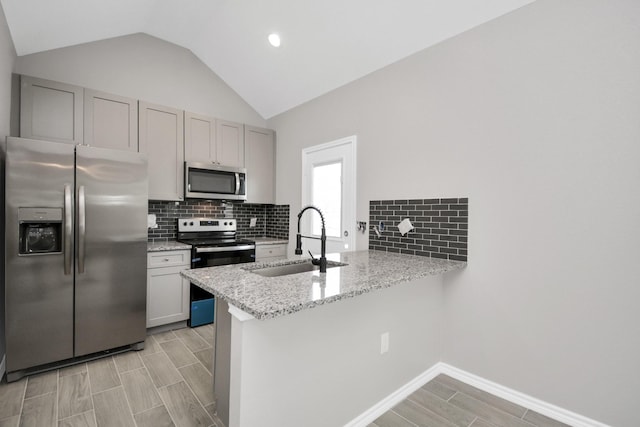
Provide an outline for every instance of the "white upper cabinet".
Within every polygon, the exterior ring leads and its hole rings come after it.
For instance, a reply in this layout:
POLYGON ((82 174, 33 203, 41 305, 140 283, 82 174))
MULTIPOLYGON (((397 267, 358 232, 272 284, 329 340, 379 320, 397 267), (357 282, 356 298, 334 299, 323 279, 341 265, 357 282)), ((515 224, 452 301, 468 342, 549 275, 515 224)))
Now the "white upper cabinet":
MULTIPOLYGON (((184 201, 184 161, 206 162, 229 167, 247 168, 247 201, 251 203, 271 204, 275 203, 275 135, 272 130, 249 126, 150 103, 68 84, 26 76, 20 76, 19 124, 21 137, 27 138, 88 145, 97 147, 146 153, 148 157, 149 200, 184 201)), ((16 104, 11 111, 18 110, 16 104)), ((11 102, 17 104, 17 98, 11 102)))
POLYGON ((245 125, 245 161, 247 172, 247 202, 252 203, 271 204, 275 203, 275 136, 273 130, 254 127, 245 125))
POLYGON ((84 143, 91 146, 138 152, 138 100, 88 89, 84 89, 84 143))
POLYGON ((216 150, 217 160, 220 165, 226 166, 245 167, 245 152, 244 129, 244 124, 220 120, 216 120, 216 132, 217 146, 216 150))
POLYGON ((210 162, 215 163, 216 159, 216 140, 215 119, 213 118, 189 112, 185 112, 185 161, 198 162, 210 162))
POLYGON ((204 162, 233 167, 244 167, 244 145, 243 124, 225 121, 185 111, 185 161, 204 162))
POLYGON ((21 76, 20 107, 20 136, 26 138, 64 142, 74 144, 83 144, 83 88, 62 83, 25 76, 21 76))
POLYGON ((169 107, 151 104, 140 100, 139 105, 139 145, 140 151, 148 154, 149 194, 149 200, 161 200, 178 201, 184 199, 184 142, 183 125, 184 115, 183 111, 169 107))

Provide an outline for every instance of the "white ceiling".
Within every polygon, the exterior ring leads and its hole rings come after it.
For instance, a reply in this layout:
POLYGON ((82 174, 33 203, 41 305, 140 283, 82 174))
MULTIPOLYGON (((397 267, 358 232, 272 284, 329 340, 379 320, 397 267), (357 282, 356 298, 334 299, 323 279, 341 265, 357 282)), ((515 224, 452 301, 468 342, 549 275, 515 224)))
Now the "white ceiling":
POLYGON ((1 0, 18 56, 128 34, 143 32, 189 49, 196 55, 265 118, 269 118, 432 45, 530 3, 535 0, 1 0), (277 49, 268 44, 267 37, 273 31, 282 36, 282 46, 277 49))

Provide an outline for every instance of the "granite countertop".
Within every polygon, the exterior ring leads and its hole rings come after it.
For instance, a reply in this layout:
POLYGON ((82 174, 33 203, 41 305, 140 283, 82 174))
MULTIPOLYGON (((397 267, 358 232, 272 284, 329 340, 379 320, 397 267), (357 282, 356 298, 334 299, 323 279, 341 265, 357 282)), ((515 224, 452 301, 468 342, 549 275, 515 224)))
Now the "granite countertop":
POLYGON ((287 239, 283 239, 268 237, 251 237, 250 239, 255 241, 255 242, 257 246, 262 245, 288 244, 288 240, 287 239))
POLYGON ((148 242, 148 252, 170 251, 177 250, 191 250, 191 245, 174 241, 169 241, 165 242, 148 242))
POLYGON ((313 271, 277 277, 264 277, 249 271, 267 266, 283 265, 304 262, 301 258, 261 263, 222 266, 199 269, 183 270, 181 274, 195 284, 258 319, 267 319, 282 316, 306 309, 352 297, 372 291, 389 287, 431 275, 437 275, 463 268, 467 263, 419 256, 405 255, 370 250, 327 255, 328 260, 349 264, 342 267, 329 268, 325 274, 313 271))

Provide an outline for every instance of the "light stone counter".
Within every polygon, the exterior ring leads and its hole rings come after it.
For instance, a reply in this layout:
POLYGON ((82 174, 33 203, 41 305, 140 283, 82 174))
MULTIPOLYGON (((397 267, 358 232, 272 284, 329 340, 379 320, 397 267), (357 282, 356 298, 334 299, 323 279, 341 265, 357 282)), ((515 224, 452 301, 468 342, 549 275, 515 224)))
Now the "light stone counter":
POLYGON ((264 277, 250 271, 263 267, 305 262, 300 258, 262 263, 223 266, 200 269, 185 270, 180 273, 195 284, 258 319, 267 319, 282 316, 329 303, 400 284, 424 277, 443 274, 447 272, 463 268, 467 263, 433 258, 397 254, 378 251, 357 251, 338 254, 328 254, 327 259, 348 264, 348 266, 329 268, 325 274, 314 271, 275 277, 264 277))
POLYGON ((191 250, 191 245, 174 241, 170 241, 166 242, 148 242, 148 252, 172 251, 175 250, 191 250))

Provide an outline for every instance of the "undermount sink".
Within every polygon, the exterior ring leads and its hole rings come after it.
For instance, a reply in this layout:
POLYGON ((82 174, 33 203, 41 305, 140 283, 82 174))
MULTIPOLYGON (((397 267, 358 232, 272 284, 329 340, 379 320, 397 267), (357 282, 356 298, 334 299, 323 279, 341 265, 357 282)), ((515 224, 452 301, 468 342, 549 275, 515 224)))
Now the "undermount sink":
MULTIPOLYGON (((300 273, 319 270, 319 266, 312 264, 311 260, 306 261, 282 265, 260 267, 251 269, 250 272, 266 277, 276 277, 300 273)), ((344 266, 348 264, 332 261, 327 261, 327 268, 332 268, 344 266)))

